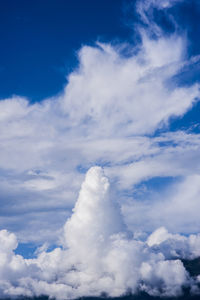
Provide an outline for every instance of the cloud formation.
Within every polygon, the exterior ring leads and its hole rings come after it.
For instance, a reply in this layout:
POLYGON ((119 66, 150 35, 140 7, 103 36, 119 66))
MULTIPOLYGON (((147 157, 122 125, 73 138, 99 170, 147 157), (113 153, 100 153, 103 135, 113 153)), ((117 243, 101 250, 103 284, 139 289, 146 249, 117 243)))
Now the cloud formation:
POLYGON ((127 57, 122 54, 119 47, 108 44, 98 44, 94 47, 84 46, 79 53, 79 67, 69 75, 67 85, 62 94, 52 99, 47 99, 40 103, 30 104, 28 100, 20 97, 15 97, 0 101, 0 119, 1 127, 0 140, 1 144, 0 155, 0 164, 2 215, 0 226, 14 231, 13 220, 16 219, 15 224, 20 224, 20 214, 24 215, 29 224, 26 228, 20 225, 17 231, 21 241, 44 241, 48 235, 49 242, 56 242, 56 235, 52 237, 53 226, 57 230, 62 226, 66 217, 64 210, 70 212, 79 189, 83 174, 89 167, 95 164, 105 165, 107 174, 111 177, 118 180, 121 187, 120 193, 125 189, 132 189, 134 184, 155 176, 186 176, 192 172, 190 163, 186 164, 182 156, 188 154, 188 159, 192 161, 194 142, 199 148, 199 136, 176 132, 153 137, 157 130, 167 128, 171 118, 182 117, 197 101, 199 94, 199 84, 194 84, 186 87, 174 85, 172 81, 173 76, 180 70, 185 62, 185 38, 177 35, 165 36, 153 40, 146 34, 142 34, 142 43, 136 53, 127 57), (54 218, 54 223, 51 229, 48 220, 51 213, 54 218), (175 139, 179 140, 178 147, 172 147, 175 139), (40 233, 36 238, 34 233, 37 229, 40 233), (160 147, 161 142, 167 146, 160 147), (55 214, 55 207, 57 212, 57 218, 55 214))
POLYGON ((167 21, 170 22, 176 29, 177 25, 176 21, 173 17, 169 12, 170 11, 167 10, 176 5, 184 2, 184 0, 146 0, 142 1, 136 1, 136 9, 141 21, 146 25, 146 29, 149 33, 159 37, 163 35, 163 31, 160 25, 156 22, 154 13, 156 9, 160 14, 164 12, 167 21))
POLYGON ((17 246, 16 236, 4 230, 0 231, 0 251, 1 255, 0 276, 0 289, 2 297, 19 295, 32 296, 46 295, 60 299, 70 299, 85 296, 99 296, 104 293, 110 296, 119 296, 129 292, 135 293, 143 291, 155 296, 176 296, 181 295, 183 287, 189 287, 198 290, 198 282, 190 278, 180 259, 185 258, 189 259, 198 257, 200 253, 200 235, 192 235, 188 237, 170 234, 165 228, 159 228, 148 237, 146 241, 135 239, 131 236, 124 224, 118 203, 111 196, 109 182, 100 167, 93 167, 87 173, 72 215, 65 224, 63 232, 63 248, 55 248, 51 253, 41 249, 36 259, 24 259, 19 255, 15 255, 14 251, 17 246))
POLYGON ((0 101, 0 183, 1 195, 0 228, 10 229, 0 231, 0 296, 38 296, 44 294, 61 299, 70 299, 88 295, 98 296, 104 293, 110 296, 118 296, 130 292, 135 293, 143 291, 155 296, 179 296, 185 286, 192 291, 199 292, 199 277, 191 279, 181 260, 186 259, 190 260, 200 256, 199 216, 200 204, 199 192, 200 146, 200 134, 192 132, 191 128, 169 131, 169 125, 173 119, 181 118, 199 101, 199 83, 181 86, 174 79, 184 66, 190 67, 200 57, 187 58, 187 39, 176 32, 169 35, 163 34, 151 18, 152 9, 165 10, 180 1, 137 1, 137 9, 143 22, 150 27, 140 30, 141 43, 132 49, 130 45, 128 55, 123 54, 124 45, 117 45, 98 43, 94 46, 83 46, 78 53, 79 65, 68 77, 68 83, 61 94, 38 103, 31 104, 28 99, 15 96, 0 101), (21 242, 34 242, 40 245, 36 252, 37 258, 27 259, 15 254, 18 243, 16 238, 21 242), (157 187, 164 179, 166 184, 156 191, 151 180, 157 180, 157 187), (62 244, 51 251, 46 250, 48 244, 62 244), (148 30, 154 30, 157 38, 153 38, 148 30), (86 172, 86 177, 79 194, 78 193, 86 172), (104 166, 104 170, 100 167, 89 168, 94 165, 104 166), (111 190, 108 178, 112 184, 111 190))

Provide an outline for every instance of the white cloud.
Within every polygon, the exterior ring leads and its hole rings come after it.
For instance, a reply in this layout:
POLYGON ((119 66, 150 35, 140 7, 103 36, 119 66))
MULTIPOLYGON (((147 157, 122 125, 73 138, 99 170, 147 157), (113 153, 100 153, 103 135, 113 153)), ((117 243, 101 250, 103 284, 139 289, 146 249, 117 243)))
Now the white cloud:
POLYGON ((136 55, 126 59, 120 56, 118 52, 110 46, 98 48, 84 47, 81 51, 79 56, 80 62, 80 68, 69 76, 69 82, 66 88, 64 97, 61 97, 61 104, 71 125, 85 136, 93 137, 124 136, 145 134, 152 132, 163 123, 167 123, 170 116, 181 116, 188 110, 199 93, 198 86, 194 86, 187 89, 178 87, 174 90, 170 90, 166 85, 166 81, 178 70, 183 52, 183 40, 179 37, 173 36, 169 38, 161 38, 157 41, 153 41, 146 37, 143 37, 143 43, 140 52, 136 55))
MULTIPOLYGON (((153 12, 154 14, 155 9, 156 9, 160 11, 164 11, 171 7, 172 7, 177 4, 183 2, 183 0, 142 0, 144 1, 139 0, 137 1, 136 2, 136 8, 137 12, 140 17, 140 18, 145 25, 148 25, 148 29, 145 29, 149 32, 154 34, 158 36, 162 36, 163 33, 161 27, 155 22, 153 12)), ((173 17, 172 15, 168 15, 168 20, 170 20, 173 25, 177 26, 176 22, 173 17)))
MULTIPOLYGON (((198 212, 200 208, 199 187, 199 181, 200 179, 198 174, 194 175, 186 175, 187 173, 191 173, 193 166, 191 163, 191 169, 186 170, 182 169, 182 175, 180 171, 179 176, 184 176, 180 179, 175 181, 166 189, 161 192, 144 192, 143 202, 135 196, 135 200, 124 202, 123 207, 123 213, 126 217, 126 222, 131 230, 142 230, 150 232, 154 230, 158 227, 165 226, 171 231, 175 233, 179 232, 183 232, 186 234, 199 233, 199 225, 200 220, 198 212)), ((162 173, 159 174, 163 177, 162 173)), ((176 164, 174 166, 176 169, 176 164)), ((195 174, 195 169, 193 171, 195 174)))
MULTIPOLYGON (((60 299, 69 299, 89 295, 100 295, 104 292, 111 296, 119 296, 128 291, 146 291, 151 295, 176 296, 182 293, 182 287, 191 285, 191 290, 198 291, 199 276, 195 281, 190 278, 180 259, 184 258, 191 259, 199 256, 200 243, 199 226, 200 135, 183 131, 167 132, 168 125, 172 117, 182 117, 196 103, 199 96, 199 84, 183 87, 172 84, 172 79, 184 65, 190 65, 196 58, 185 62, 187 42, 185 38, 176 34, 166 37, 159 32, 159 37, 153 41, 147 34, 141 31, 142 42, 138 51, 128 57, 124 57, 119 47, 108 44, 98 44, 94 47, 84 46, 79 53, 79 66, 68 76, 68 83, 61 95, 31 105, 27 99, 16 97, 0 100, 0 180, 1 198, 0 227, 14 230, 21 242, 33 241, 44 245, 35 252, 38 256, 34 259, 26 259, 14 253, 17 243, 16 235, 4 230, 0 231, 0 296, 21 295, 29 296, 45 294, 60 299), (167 190, 155 191, 145 182, 153 178, 166 178, 175 178, 167 190), (79 189, 85 172, 94 164, 105 166, 105 171, 113 184, 113 190, 100 167, 91 168, 87 174, 78 196, 79 189), (52 243, 62 243, 63 247, 48 252, 45 247, 52 243), (143 184, 144 197, 137 199, 138 184, 143 184), (165 133, 154 135, 157 129, 165 129, 165 133), (71 216, 71 209, 77 196, 78 199, 71 216), (63 232, 61 229, 68 217, 63 232), (181 231, 189 236, 181 235, 181 231)), ((163 10, 178 1, 139 1, 138 10, 145 24, 151 24, 148 15, 148 9, 155 7, 163 10)))
MULTIPOLYGON (((0 101, 0 124, 1 128, 0 139, 0 164, 2 216, 1 226, 13 230, 13 215, 24 214, 15 232, 26 241, 34 239, 44 242, 42 233, 34 238, 34 232, 38 230, 50 231, 48 236, 52 236, 52 230, 48 229, 48 215, 55 213, 55 219, 56 232, 64 223, 63 208, 70 213, 82 181, 84 172, 94 164, 106 165, 106 171, 113 180, 118 180, 121 193, 125 189, 132 189, 133 185, 154 176, 187 176, 192 174, 197 166, 192 169, 194 150, 197 157, 199 150, 199 136, 175 133, 154 138, 150 136, 159 128, 166 128, 171 117, 182 116, 191 108, 199 94, 199 88, 198 84, 188 87, 180 87, 170 84, 170 80, 180 69, 184 63, 185 39, 175 34, 169 37, 161 37, 157 40, 153 40, 143 34, 140 50, 132 56, 124 57, 120 52, 120 48, 107 44, 99 44, 95 47, 84 46, 79 53, 80 66, 69 75, 68 83, 62 94, 57 97, 45 100, 40 103, 31 104, 24 98, 16 97, 0 101), (173 143, 175 139, 179 140, 177 147, 170 146, 160 147, 159 142, 173 143), (22 228, 24 218, 28 222, 31 232, 22 228), (37 211, 37 225, 34 219, 37 211), (184 161, 186 154, 188 163, 184 161), (39 211, 43 212, 39 217, 39 211)), ((56 234, 52 239, 56 240, 56 234)))
POLYGON ((88 171, 72 215, 65 224, 64 231, 64 249, 57 248, 50 252, 45 252, 45 248, 40 250, 37 259, 24 259, 13 252, 17 245, 16 236, 4 230, 0 232, 0 251, 1 255, 0 276, 0 290, 2 296, 15 296, 19 295, 32 296, 47 295, 61 299, 70 299, 88 295, 98 296, 104 293, 110 296, 119 296, 127 292, 145 291, 151 295, 176 296, 182 294, 182 288, 191 285, 194 291, 197 286, 195 280, 191 280, 180 259, 199 256, 199 251, 195 252, 199 247, 200 237, 195 235, 188 237, 169 234, 165 228, 159 229, 150 235, 146 242, 132 238, 124 225, 120 211, 115 199, 112 199, 109 189, 110 184, 100 167, 93 167, 88 171))

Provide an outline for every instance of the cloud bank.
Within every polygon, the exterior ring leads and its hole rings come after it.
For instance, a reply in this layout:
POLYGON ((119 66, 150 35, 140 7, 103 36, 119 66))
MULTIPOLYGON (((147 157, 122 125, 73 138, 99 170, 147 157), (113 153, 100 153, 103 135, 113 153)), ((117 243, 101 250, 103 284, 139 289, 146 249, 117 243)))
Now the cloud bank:
POLYGON ((1 255, 0 274, 0 285, 1 297, 22 295, 29 296, 47 295, 59 299, 70 299, 85 296, 99 296, 103 294, 110 296, 119 296, 129 292, 135 293, 143 291, 155 296, 176 296, 181 295, 183 287, 190 287, 192 291, 200 292, 198 285, 198 279, 191 278, 181 262, 181 258, 191 259, 200 256, 200 235, 191 235, 187 237, 176 234, 171 234, 164 228, 159 228, 148 237, 146 242, 132 237, 124 224, 120 209, 116 201, 111 196, 109 182, 101 167, 93 167, 87 173, 72 215, 65 224, 62 237, 63 248, 55 248, 52 252, 41 251, 35 259, 24 259, 19 255, 14 255, 14 250, 17 246, 16 235, 5 230, 0 231, 0 251, 1 255))

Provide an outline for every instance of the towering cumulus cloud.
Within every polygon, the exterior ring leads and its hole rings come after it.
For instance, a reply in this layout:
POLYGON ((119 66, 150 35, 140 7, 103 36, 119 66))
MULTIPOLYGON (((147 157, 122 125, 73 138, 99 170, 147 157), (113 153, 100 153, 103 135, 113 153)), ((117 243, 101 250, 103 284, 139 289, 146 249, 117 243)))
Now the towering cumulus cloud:
POLYGON ((124 231, 121 214, 116 202, 110 200, 109 193, 109 183, 107 178, 103 174, 103 170, 99 167, 94 167, 89 170, 86 176, 86 178, 82 186, 79 197, 74 209, 74 213, 65 226, 66 245, 74 251, 80 249, 80 253, 76 257, 85 258, 87 257, 91 258, 93 249, 104 248, 111 236, 120 232, 124 231), (90 247, 90 256, 87 255, 90 247))
POLYGON ((151 295, 176 296, 182 294, 182 287, 188 287, 198 292, 198 278, 191 278, 181 262, 181 258, 194 258, 200 256, 200 236, 194 235, 187 237, 171 234, 164 228, 160 228, 150 235, 146 242, 133 238, 125 227, 119 207, 111 195, 109 182, 101 167, 92 167, 87 173, 72 215, 66 222, 62 236, 63 248, 57 248, 50 252, 43 251, 34 259, 24 259, 20 256, 13 253, 17 243, 15 235, 4 230, 0 231, 0 283, 1 297, 21 295, 32 296, 46 295, 60 299, 70 299, 88 295, 99 296, 105 293, 110 296, 120 296, 128 292, 136 293, 140 291, 145 291, 151 295))

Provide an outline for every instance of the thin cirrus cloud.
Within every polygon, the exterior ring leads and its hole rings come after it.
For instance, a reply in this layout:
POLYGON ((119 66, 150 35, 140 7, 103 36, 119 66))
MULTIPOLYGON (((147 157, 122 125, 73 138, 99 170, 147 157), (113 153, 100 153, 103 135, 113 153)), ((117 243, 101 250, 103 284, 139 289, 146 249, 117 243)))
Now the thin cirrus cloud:
MULTIPOLYGON (((172 118, 181 118, 198 102, 199 92, 199 83, 183 86, 173 83, 174 77, 179 74, 184 66, 190 67, 199 57, 187 59, 187 36, 176 33, 166 35, 153 26, 145 30, 140 30, 141 42, 130 55, 124 56, 120 50, 125 46, 99 43, 94 46, 83 46, 79 52, 79 65, 68 77, 68 83, 61 94, 41 102, 32 104, 26 99, 19 96, 0 100, 0 186, 1 190, 0 233, 0 254, 2 258, 0 268, 0 288, 2 296, 13 295, 37 296, 43 294, 58 298, 74 298, 86 295, 100 295, 104 292, 111 296, 120 296, 130 289, 133 293, 144 290, 151 295, 164 295, 171 296, 180 295, 183 287, 190 287, 192 291, 198 291, 199 278, 191 280, 180 259, 199 257, 198 212, 200 207, 199 194, 199 154, 200 142, 199 133, 195 134, 187 130, 169 131, 168 126, 172 118), (27 259, 13 253, 17 246, 16 234, 19 242, 33 242, 37 244, 63 244, 50 252, 44 250, 46 246, 37 251, 37 258, 27 259), (150 188, 146 190, 145 182, 153 178, 171 178, 175 179, 161 193, 150 188), (78 196, 86 172, 92 165, 103 165, 106 177, 100 167, 94 167, 89 170, 78 196), (154 30, 157 36, 153 39, 148 32, 154 30), (113 185, 110 192, 107 176, 113 185), (72 216, 71 210, 78 198, 72 216), (142 194, 139 199, 137 191, 142 194)), ((146 9, 165 10, 179 1, 151 1, 138 1, 136 8, 144 23, 155 25, 146 9)))

